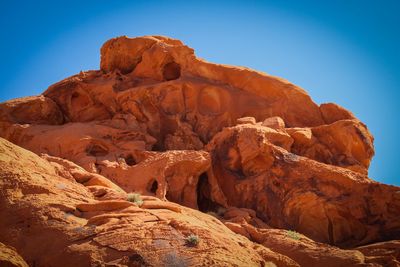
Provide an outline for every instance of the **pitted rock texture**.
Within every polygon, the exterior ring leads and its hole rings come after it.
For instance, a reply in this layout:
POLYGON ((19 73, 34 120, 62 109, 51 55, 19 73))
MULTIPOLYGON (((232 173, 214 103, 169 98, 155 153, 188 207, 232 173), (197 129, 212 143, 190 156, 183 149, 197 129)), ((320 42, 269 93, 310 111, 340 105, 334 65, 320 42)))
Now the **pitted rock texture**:
POLYGON ((368 168, 374 154, 373 137, 366 126, 347 110, 333 103, 317 105, 304 90, 285 80, 246 68, 214 64, 196 57, 193 50, 178 40, 161 36, 146 36, 137 38, 119 37, 107 41, 101 49, 100 70, 83 72, 52 85, 42 95, 11 100, 0 104, 0 136, 10 141, 1 140, 0 173, 2 178, 1 217, 0 242, 15 248, 28 264, 38 266, 91 266, 113 265, 118 266, 318 266, 399 266, 400 212, 400 188, 375 182, 368 177, 368 168), (201 240, 197 247, 186 246, 185 237, 196 234, 201 240), (141 194, 141 204, 127 201, 132 192, 141 194), (50 250, 48 240, 55 239, 50 250))
POLYGON ((398 187, 380 184, 371 180, 362 174, 345 169, 331 166, 291 153, 281 147, 283 143, 274 144, 274 139, 269 137, 270 130, 266 127, 255 125, 239 125, 234 127, 226 128, 216 135, 207 147, 211 154, 213 165, 213 172, 229 206, 249 208, 257 212, 258 216, 271 226, 288 229, 295 229, 317 241, 348 247, 394 237, 398 235, 400 224, 399 215, 400 203, 397 199, 398 187))
MULTIPOLYGON (((112 200, 98 199, 92 191, 93 182, 90 186, 81 178, 92 175, 70 162, 46 156, 40 157, 5 140, 0 138, 0 164, 1 186, 3 191, 0 201, 0 238, 17 249, 20 254, 30 266, 191 266, 195 265, 204 266, 216 265, 221 266, 244 265, 249 264, 255 266, 265 264, 270 261, 286 266, 298 266, 295 262, 262 246, 254 244, 244 237, 234 234, 219 221, 209 215, 154 198, 143 198, 143 204, 139 207, 134 203, 128 202, 125 196, 118 196, 119 191, 116 185, 95 184, 100 188, 104 188, 107 195, 111 194, 115 196, 112 200), (199 246, 192 248, 185 245, 186 237, 195 233, 201 240, 199 246)), ((0 246, 1 254, 9 252, 0 246)), ((22 260, 18 266, 25 266, 22 260)))
POLYGON ((18 254, 14 248, 7 246, 2 243, 0 243, 0 264, 1 266, 18 267, 28 267, 27 263, 24 261, 22 257, 18 254))

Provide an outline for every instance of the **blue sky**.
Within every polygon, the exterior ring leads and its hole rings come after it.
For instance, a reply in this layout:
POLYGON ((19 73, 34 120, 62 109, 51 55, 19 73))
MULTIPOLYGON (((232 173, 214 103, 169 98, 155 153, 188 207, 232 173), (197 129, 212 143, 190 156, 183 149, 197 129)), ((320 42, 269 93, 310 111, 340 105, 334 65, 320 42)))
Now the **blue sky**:
POLYGON ((284 78, 306 89, 316 103, 335 102, 350 110, 367 125, 375 137, 376 154, 370 169, 370 177, 382 182, 399 185, 398 173, 400 144, 398 136, 400 108, 399 104, 400 74, 400 2, 387 0, 375 1, 362 0, 332 1, 198 1, 116 1, 37 1, 0 1, 1 40, 0 47, 1 68, 0 75, 0 101, 23 96, 40 94, 51 84, 80 71, 99 68, 99 50, 103 42, 110 38, 121 35, 136 36, 156 34, 177 38, 194 48, 198 56, 213 62, 251 67, 284 78))

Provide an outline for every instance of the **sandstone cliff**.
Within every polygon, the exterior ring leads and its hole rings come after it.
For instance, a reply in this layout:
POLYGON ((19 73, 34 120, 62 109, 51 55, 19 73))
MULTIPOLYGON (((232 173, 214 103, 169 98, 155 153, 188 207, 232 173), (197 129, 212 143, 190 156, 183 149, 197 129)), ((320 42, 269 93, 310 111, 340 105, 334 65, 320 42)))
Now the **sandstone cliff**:
POLYGON ((368 177, 368 168, 374 153, 373 138, 367 127, 350 112, 333 103, 316 105, 304 90, 285 80, 246 68, 212 64, 196 57, 193 50, 178 40, 160 36, 147 36, 135 38, 119 37, 107 41, 101 49, 100 70, 83 72, 52 85, 42 95, 11 100, 0 104, 0 170, 2 193, 0 197, 0 248, 8 265, 16 266, 106 266, 400 266, 400 188, 375 182, 368 177))

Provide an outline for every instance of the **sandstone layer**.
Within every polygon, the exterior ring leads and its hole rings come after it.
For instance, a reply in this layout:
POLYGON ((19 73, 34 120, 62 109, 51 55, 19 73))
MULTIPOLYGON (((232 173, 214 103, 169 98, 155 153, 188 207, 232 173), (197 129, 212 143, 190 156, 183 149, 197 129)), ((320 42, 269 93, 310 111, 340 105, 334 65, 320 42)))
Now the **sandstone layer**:
POLYGON ((400 266, 400 187, 378 183, 368 177, 368 168, 374 154, 373 137, 366 126, 349 111, 333 103, 317 105, 304 90, 285 80, 246 68, 212 64, 196 57, 193 50, 178 40, 160 36, 146 36, 135 38, 119 37, 107 41, 101 49, 100 70, 83 72, 52 85, 41 95, 11 100, 0 104, 0 162, 2 193, 0 197, 0 234, 1 249, 16 266, 67 266, 356 266, 400 266), (194 234, 200 242, 194 246, 187 245, 187 238, 194 234), (131 193, 141 194, 141 203, 129 201, 131 193))

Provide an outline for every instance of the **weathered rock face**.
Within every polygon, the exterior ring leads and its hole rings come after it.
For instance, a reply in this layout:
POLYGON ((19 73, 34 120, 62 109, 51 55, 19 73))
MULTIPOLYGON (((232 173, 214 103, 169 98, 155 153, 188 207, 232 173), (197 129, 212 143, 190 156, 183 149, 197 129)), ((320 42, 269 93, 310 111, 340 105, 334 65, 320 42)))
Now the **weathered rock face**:
MULTIPOLYGON (((115 185, 107 185, 94 182, 88 183, 93 175, 70 162, 46 156, 42 158, 0 138, 0 169, 2 194, 0 200, 0 234, 1 240, 16 248, 30 266, 101 266, 105 264, 117 266, 189 266, 196 265, 203 266, 216 265, 227 266, 248 264, 256 266, 272 261, 283 266, 298 266, 295 262, 262 246, 258 246, 243 237, 234 234, 216 219, 201 212, 151 198, 145 198, 141 208, 133 203, 126 201, 126 197, 119 195, 121 190, 115 185), (185 245, 185 238, 191 234, 196 234, 202 242, 196 247, 192 248, 185 245), (100 188, 104 188, 102 199, 96 199, 95 192, 100 188), (112 200, 103 198, 107 195, 113 195, 112 200), (92 190, 95 185, 97 190, 92 190)), ((13 261, 21 264, 16 266, 28 266, 15 255, 13 261)), ((12 250, 1 247, 1 254, 5 254, 12 250)), ((98 175, 102 179, 107 179, 102 176, 98 175)))
POLYGON ((28 97, 17 99, 11 100, 0 104, 0 120, 14 123, 23 124, 45 124, 58 125, 63 123, 63 116, 57 105, 49 98, 45 97, 41 95, 37 97, 28 97))
POLYGON ((15 250, 14 248, 7 246, 2 243, 0 243, 0 262, 1 266, 20 267, 28 267, 27 263, 24 260, 15 250))
POLYGON ((42 157, 37 156, 1 139, 0 171, 5 194, 0 195, 1 217, 8 219, 1 223, 0 242, 13 247, 31 265, 54 266, 68 255, 65 266, 97 266, 105 263, 126 266, 196 265, 313 266, 322 263, 327 266, 370 266, 398 264, 397 243, 380 243, 380 253, 366 246, 361 251, 340 249, 329 244, 348 249, 374 242, 400 239, 400 188, 376 183, 367 176, 370 162, 374 154, 373 139, 366 126, 350 112, 333 103, 316 105, 304 90, 282 79, 249 69, 208 63, 196 57, 193 50, 178 40, 160 36, 146 36, 135 38, 119 37, 107 41, 101 49, 101 70, 82 72, 49 87, 42 95, 12 100, 0 104, 0 136, 42 157), (190 233, 199 235, 202 241, 198 247, 188 249, 184 240, 190 233), (144 202, 140 207, 126 200, 130 192, 141 193, 144 202), (51 250, 45 251, 46 239, 57 239, 51 250), (292 239, 283 229, 297 230, 300 235, 292 239), (193 209, 214 214, 217 219, 193 209), (27 235, 31 244, 25 245, 27 235))
POLYGON ((213 165, 213 171, 226 199, 229 206, 242 207, 255 210, 258 216, 271 226, 288 229, 295 229, 318 241, 347 247, 398 236, 400 225, 399 215, 400 203, 397 198, 399 188, 377 183, 358 173, 320 163, 289 152, 279 146, 286 146, 275 142, 269 136, 269 128, 258 125, 239 125, 231 128, 226 128, 215 136, 207 148, 211 154, 213 165))

